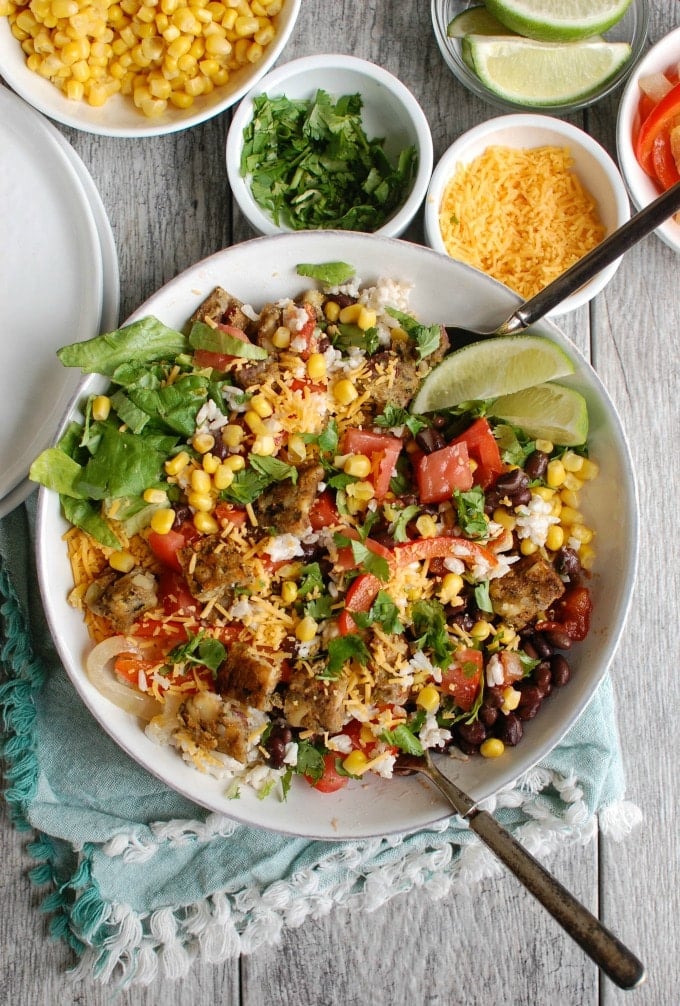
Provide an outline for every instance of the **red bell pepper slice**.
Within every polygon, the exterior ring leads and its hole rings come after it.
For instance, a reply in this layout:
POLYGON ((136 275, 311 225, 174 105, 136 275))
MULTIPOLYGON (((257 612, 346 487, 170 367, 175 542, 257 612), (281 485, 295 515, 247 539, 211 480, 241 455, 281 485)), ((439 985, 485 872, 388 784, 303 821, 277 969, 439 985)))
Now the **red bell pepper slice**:
POLYGON ((348 589, 345 598, 345 607, 338 619, 338 625, 341 636, 356 632, 358 628, 350 612, 368 612, 381 588, 381 581, 371 573, 366 572, 359 575, 352 583, 348 589))
POLYGON ((653 161, 653 150, 655 138, 664 133, 668 133, 680 118, 680 83, 674 86, 657 104, 641 125, 635 144, 635 154, 638 161, 647 174, 656 179, 653 161))
POLYGON ((454 490, 468 491, 473 485, 473 477, 469 462, 468 448, 464 443, 454 443, 430 453, 422 455, 415 465, 419 500, 425 504, 443 502, 452 498, 454 490))
POLYGON ((484 417, 479 417, 465 431, 452 441, 453 444, 465 444, 470 457, 476 461, 477 467, 473 475, 473 482, 485 489, 489 487, 503 471, 503 464, 498 445, 488 420, 484 417))
POLYGON ((458 558, 465 562, 474 564, 479 561, 483 561, 493 568, 498 565, 498 559, 488 548, 470 540, 452 536, 443 535, 430 538, 422 538, 407 542, 396 544, 394 552, 398 566, 407 565, 415 561, 437 558, 458 558))
POLYGON ((680 175, 672 151, 670 133, 662 133, 655 138, 652 148, 652 163, 656 177, 663 188, 667 189, 680 180, 680 175))

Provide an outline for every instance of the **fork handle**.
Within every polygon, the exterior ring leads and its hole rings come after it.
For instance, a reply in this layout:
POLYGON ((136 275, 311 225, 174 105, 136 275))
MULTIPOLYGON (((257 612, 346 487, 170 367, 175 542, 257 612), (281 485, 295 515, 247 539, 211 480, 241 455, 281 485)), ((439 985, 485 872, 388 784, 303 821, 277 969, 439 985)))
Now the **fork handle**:
POLYGON ((542 318, 606 266, 611 264, 640 240, 654 230, 680 208, 680 182, 677 182, 655 200, 637 213, 547 286, 523 304, 495 331, 493 335, 508 335, 522 331, 542 318))

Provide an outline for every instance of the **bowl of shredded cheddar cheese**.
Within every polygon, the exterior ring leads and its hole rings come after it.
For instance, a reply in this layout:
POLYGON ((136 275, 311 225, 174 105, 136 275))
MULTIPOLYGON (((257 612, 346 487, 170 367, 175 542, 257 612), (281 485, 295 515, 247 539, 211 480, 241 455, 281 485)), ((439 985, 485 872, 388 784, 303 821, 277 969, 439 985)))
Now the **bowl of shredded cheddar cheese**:
MULTIPOLYGON (((435 168, 426 199, 424 220, 426 241, 435 250, 476 267, 529 300, 630 217, 630 209, 625 187, 617 166, 603 147, 578 127, 546 115, 521 113, 494 118, 466 132, 449 147, 435 168)), ((617 270, 620 258, 564 301, 552 314, 559 316, 586 304, 606 286, 617 270)))
POLYGON ((5 82, 21 97, 56 122, 98 135, 141 137, 177 132, 216 116, 237 102, 273 65, 291 36, 300 8, 300 0, 245 1, 237 7, 224 1, 195 9, 184 0, 163 0, 151 6, 132 0, 123 9, 118 3, 96 8, 84 0, 58 0, 58 4, 9 0, 0 10, 0 63, 5 82))

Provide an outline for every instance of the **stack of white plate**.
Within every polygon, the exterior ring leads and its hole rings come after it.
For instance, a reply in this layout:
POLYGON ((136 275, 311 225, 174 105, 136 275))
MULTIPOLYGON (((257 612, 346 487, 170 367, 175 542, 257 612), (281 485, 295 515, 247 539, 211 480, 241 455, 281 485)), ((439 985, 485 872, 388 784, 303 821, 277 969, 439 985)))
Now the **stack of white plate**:
POLYGON ((24 500, 35 486, 26 478, 33 459, 48 446, 81 375, 62 367, 55 354, 59 347, 118 327, 119 279, 117 254, 108 218, 92 178, 79 157, 55 127, 9 90, 0 86, 0 302, 3 311, 0 323, 0 518, 24 500))

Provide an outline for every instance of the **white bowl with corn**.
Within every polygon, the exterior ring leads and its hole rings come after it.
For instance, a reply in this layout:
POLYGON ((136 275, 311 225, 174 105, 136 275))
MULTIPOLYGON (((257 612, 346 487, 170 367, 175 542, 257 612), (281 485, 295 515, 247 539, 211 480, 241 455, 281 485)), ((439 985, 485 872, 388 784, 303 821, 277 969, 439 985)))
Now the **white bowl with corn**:
POLYGON ((237 102, 273 65, 289 39, 299 12, 300 0, 244 0, 238 6, 225 0, 208 0, 191 6, 184 0, 160 0, 159 4, 128 0, 110 5, 104 14, 82 0, 0 0, 0 62, 3 78, 18 95, 49 117, 65 125, 100 135, 132 137, 159 135, 182 130, 214 117, 237 102))

